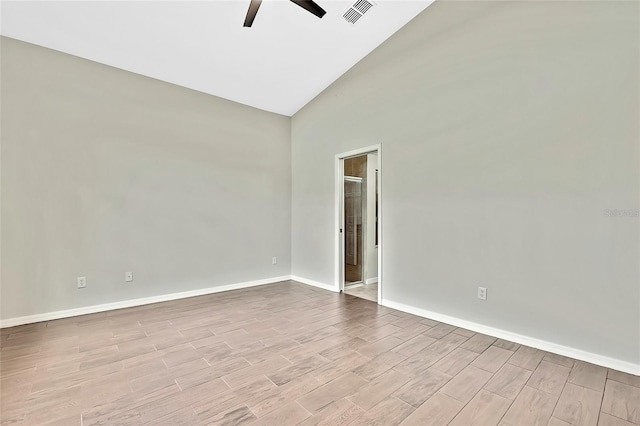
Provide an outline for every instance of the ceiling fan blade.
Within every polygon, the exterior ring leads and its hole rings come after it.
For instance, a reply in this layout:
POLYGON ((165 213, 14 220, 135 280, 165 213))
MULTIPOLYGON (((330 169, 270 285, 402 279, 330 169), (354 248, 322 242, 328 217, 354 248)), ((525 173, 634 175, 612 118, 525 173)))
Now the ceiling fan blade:
POLYGON ((311 0, 289 0, 301 7, 318 17, 321 18, 326 14, 326 11, 313 1, 311 0))
POLYGON ((262 1, 263 0, 251 0, 247 14, 244 23, 244 27, 251 27, 262 1))

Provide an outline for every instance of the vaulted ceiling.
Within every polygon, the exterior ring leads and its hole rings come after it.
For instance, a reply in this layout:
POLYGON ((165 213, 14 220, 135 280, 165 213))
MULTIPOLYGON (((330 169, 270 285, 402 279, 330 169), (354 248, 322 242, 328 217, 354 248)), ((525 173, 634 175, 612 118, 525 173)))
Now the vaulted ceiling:
POLYGON ((380 0, 354 24, 346 22, 343 15, 355 1, 315 0, 327 13, 321 20, 288 0, 264 0, 251 29, 242 26, 251 0, 203 1, 10 1, 2 0, 0 34, 193 89, 269 111, 291 116, 360 60, 427 7, 434 0, 380 0))

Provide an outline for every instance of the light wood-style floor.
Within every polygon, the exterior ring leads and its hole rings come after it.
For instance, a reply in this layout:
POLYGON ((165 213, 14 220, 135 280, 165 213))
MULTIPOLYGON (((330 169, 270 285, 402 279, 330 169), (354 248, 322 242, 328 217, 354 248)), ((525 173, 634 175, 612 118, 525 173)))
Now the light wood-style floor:
POLYGON ((6 329, 1 331, 1 424, 109 425, 148 424, 161 425, 238 424, 265 425, 482 425, 640 425, 640 378, 389 309, 356 297, 333 293, 292 282, 283 283, 6 329))
POLYGON ((365 299, 371 301, 373 301, 377 303, 378 299, 378 284, 372 284, 366 285, 362 284, 358 286, 351 288, 348 287, 343 291, 347 294, 365 299))

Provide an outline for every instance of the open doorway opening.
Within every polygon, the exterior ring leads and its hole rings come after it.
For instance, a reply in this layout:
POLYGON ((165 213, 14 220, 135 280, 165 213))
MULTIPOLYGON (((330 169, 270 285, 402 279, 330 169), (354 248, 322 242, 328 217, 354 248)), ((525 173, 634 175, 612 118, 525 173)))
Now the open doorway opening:
POLYGON ((343 154, 337 157, 338 181, 336 206, 338 210, 339 235, 337 251, 339 255, 337 270, 340 291, 379 303, 381 296, 380 240, 379 173, 380 168, 379 147, 375 149, 366 149, 343 154))

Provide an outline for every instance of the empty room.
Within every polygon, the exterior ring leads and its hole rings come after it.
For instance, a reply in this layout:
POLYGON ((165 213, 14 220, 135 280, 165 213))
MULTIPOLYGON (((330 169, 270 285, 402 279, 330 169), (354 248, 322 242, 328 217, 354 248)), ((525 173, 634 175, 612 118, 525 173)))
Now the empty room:
POLYGON ((0 9, 0 425, 171 425, 639 426, 640 417, 640 1, 329 0, 75 1, 1 0, 0 9))

